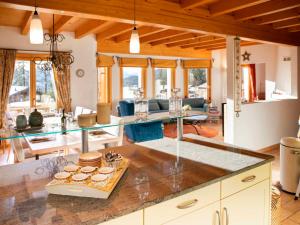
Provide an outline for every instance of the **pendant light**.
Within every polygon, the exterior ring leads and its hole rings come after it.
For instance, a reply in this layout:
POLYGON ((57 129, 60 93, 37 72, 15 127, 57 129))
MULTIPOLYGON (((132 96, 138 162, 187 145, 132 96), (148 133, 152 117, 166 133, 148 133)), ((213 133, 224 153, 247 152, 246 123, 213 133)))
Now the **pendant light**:
POLYGON ((129 52, 132 53, 140 53, 140 44, 138 31, 136 27, 136 23, 135 12, 136 14, 135 6, 136 8, 135 4, 135 0, 134 1, 134 27, 131 34, 130 43, 130 47, 129 52))
POLYGON ((35 0, 35 11, 31 21, 30 28, 30 43, 33 44, 43 44, 43 39, 44 39, 42 23, 41 19, 39 17, 37 10, 37 5, 35 0))

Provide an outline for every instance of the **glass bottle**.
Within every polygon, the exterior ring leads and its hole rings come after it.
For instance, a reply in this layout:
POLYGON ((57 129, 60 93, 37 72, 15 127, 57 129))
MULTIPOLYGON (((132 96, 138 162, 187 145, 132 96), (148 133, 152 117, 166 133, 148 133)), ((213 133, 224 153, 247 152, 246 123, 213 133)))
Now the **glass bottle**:
POLYGON ((180 91, 180 89, 179 88, 175 88, 171 90, 171 96, 169 100, 169 113, 171 117, 177 117, 182 115, 182 100, 178 95, 178 94, 180 91))
POLYGON ((145 97, 144 99, 144 90, 142 88, 138 88, 135 92, 135 94, 134 107, 136 120, 141 121, 141 120, 143 121, 147 119, 148 113, 148 101, 145 97))
POLYGON ((62 112, 61 123, 61 130, 63 135, 67 134, 66 130, 66 126, 67 122, 65 114, 65 110, 64 108, 62 112))

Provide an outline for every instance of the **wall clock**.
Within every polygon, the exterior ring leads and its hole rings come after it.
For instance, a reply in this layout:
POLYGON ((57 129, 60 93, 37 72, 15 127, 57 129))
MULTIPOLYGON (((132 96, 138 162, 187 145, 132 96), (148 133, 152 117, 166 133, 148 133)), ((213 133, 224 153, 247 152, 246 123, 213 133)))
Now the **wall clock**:
POLYGON ((82 69, 77 69, 76 72, 76 76, 80 78, 81 78, 85 75, 85 71, 82 69))

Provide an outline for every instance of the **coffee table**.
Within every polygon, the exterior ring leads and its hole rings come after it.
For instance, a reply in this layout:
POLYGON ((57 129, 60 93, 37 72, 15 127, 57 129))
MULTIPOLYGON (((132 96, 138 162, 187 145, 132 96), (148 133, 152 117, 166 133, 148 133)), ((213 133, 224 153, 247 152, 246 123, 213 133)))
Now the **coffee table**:
POLYGON ((183 124, 185 125, 189 125, 193 126, 198 135, 200 135, 198 130, 196 126, 199 125, 201 129, 202 122, 203 123, 208 119, 208 115, 204 114, 200 114, 202 115, 197 115, 189 117, 185 117, 183 120, 183 124))

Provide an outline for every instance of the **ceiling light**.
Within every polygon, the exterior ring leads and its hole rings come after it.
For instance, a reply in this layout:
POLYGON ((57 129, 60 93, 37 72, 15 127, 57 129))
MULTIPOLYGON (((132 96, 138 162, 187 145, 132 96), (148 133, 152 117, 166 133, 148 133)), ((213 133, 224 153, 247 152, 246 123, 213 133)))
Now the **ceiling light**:
POLYGON ((140 51, 140 44, 138 31, 136 27, 134 27, 134 30, 133 28, 130 40, 130 53, 139 53, 140 51))
POLYGON ((35 11, 31 21, 30 28, 30 43, 33 44, 43 44, 43 37, 44 39, 43 31, 42 22, 38 15, 36 3, 35 5, 35 11))
POLYGON ((133 28, 130 40, 129 52, 132 53, 140 53, 140 43, 138 31, 136 27, 135 10, 136 12, 135 7, 135 0, 134 1, 134 28, 133 28))

